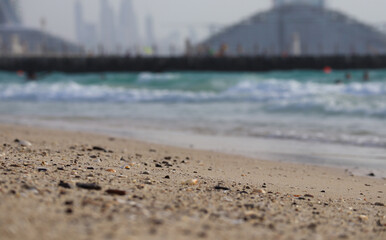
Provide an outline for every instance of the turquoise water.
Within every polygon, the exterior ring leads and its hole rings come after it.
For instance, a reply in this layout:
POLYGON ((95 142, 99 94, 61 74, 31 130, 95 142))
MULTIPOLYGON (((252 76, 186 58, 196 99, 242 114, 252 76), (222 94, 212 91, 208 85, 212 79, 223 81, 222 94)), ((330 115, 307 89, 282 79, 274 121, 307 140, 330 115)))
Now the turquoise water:
POLYGON ((24 77, 11 73, 0 72, 0 116, 9 119, 50 119, 74 121, 88 119, 97 120, 100 124, 106 123, 124 128, 128 126, 174 130, 222 136, 238 136, 265 139, 292 140, 302 142, 330 143, 345 146, 355 146, 382 149, 386 149, 386 70, 369 71, 371 80, 367 83, 362 81, 364 71, 335 71, 331 74, 327 75, 320 71, 295 71, 260 73, 171 73, 154 74, 150 73, 124 74, 109 73, 103 74, 64 74, 56 73, 40 76, 39 81, 27 82, 24 77), (351 81, 344 80, 345 72, 350 72, 352 76, 351 81), (337 79, 343 80, 343 84, 334 84, 337 79))

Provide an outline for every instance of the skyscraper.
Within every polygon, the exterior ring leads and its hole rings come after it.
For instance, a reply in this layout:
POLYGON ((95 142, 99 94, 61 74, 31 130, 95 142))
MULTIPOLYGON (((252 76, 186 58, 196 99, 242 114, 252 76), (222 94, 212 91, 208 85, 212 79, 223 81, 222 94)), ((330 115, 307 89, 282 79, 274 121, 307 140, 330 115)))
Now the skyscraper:
POLYGON ((18 10, 18 1, 16 0, 0 0, 0 24, 19 24, 22 22, 21 21, 18 10))
POLYGON ((119 31, 118 32, 119 40, 120 44, 124 51, 128 51, 135 52, 138 47, 140 43, 138 29, 137 21, 133 5, 132 0, 122 0, 121 3, 119 21, 118 27, 119 31))
POLYGON ((146 45, 150 47, 152 47, 156 45, 156 42, 154 30, 154 24, 153 17, 151 15, 147 15, 145 23, 146 23, 145 29, 146 27, 146 45))
POLYGON ((103 48, 104 53, 109 53, 107 54, 115 53, 117 49, 118 43, 116 40, 117 37, 115 24, 114 17, 114 13, 112 8, 108 2, 107 0, 100 0, 100 41, 101 45, 103 48))
POLYGON ((81 2, 79 1, 81 0, 77 0, 75 4, 75 21, 76 37, 78 44, 84 45, 84 39, 85 41, 84 34, 85 34, 84 31, 85 25, 83 17, 83 7, 81 2))

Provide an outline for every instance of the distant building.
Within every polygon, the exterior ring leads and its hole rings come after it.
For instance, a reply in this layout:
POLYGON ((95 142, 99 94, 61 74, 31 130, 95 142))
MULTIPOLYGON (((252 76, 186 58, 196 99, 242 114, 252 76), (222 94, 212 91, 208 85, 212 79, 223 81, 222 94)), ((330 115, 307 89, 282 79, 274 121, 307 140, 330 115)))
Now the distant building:
POLYGON ((325 1, 321 0, 273 0, 274 5, 271 10, 257 14, 241 22, 227 28, 215 34, 201 44, 197 51, 204 53, 219 53, 223 55, 279 55, 283 56, 292 55, 296 56, 307 55, 356 55, 379 54, 386 54, 386 35, 372 27, 362 23, 339 12, 331 10, 325 9, 325 1))
POLYGON ((118 30, 119 42, 123 51, 133 54, 137 53, 140 46, 140 40, 137 20, 132 0, 121 0, 121 4, 118 25, 119 32, 118 30))
POLYGON ((81 52, 81 48, 73 44, 58 37, 56 37, 41 30, 29 28, 23 26, 19 12, 19 5, 17 0, 0 0, 0 55, 39 55, 46 54, 44 55, 53 54, 73 54, 81 52))
POLYGON ((152 16, 150 15, 148 15, 145 20, 146 38, 146 45, 149 47, 153 47, 156 45, 156 41, 154 29, 154 21, 152 16))
POLYGON ((115 53, 118 51, 119 45, 118 47, 119 42, 117 40, 116 25, 115 23, 114 12, 107 0, 100 0, 100 38, 101 50, 103 53, 110 54, 115 53))
POLYGON ((93 53, 97 52, 98 48, 98 36, 96 26, 93 24, 86 22, 84 18, 84 12, 82 2, 79 0, 75 1, 75 27, 77 43, 88 53, 93 53))
POLYGON ((274 6, 274 8, 279 7, 290 4, 305 4, 312 5, 318 7, 325 7, 325 0, 273 0, 274 6))
POLYGON ((85 25, 83 15, 83 8, 82 4, 80 0, 77 0, 75 4, 75 23, 76 35, 76 39, 79 44, 83 45, 85 41, 85 35, 84 31, 85 25))
POLYGON ((19 10, 18 1, 16 0, 0 0, 0 24, 3 25, 14 25, 21 24, 21 21, 20 16, 18 10, 19 10))

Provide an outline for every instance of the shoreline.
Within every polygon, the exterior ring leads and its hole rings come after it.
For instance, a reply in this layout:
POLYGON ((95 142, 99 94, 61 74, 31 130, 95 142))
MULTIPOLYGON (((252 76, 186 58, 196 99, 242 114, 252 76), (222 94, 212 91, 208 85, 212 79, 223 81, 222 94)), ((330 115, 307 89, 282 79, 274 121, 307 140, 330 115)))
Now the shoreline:
POLYGON ((172 147, 180 147, 189 149, 204 150, 262 160, 278 162, 286 162, 341 169, 358 176, 367 176, 372 173, 378 178, 386 179, 386 164, 384 161, 385 150, 383 148, 348 145, 336 143, 328 143, 309 141, 302 141, 287 139, 261 138, 257 137, 209 134, 187 130, 175 129, 163 129, 158 125, 142 125, 137 122, 126 122, 124 123, 94 119, 66 119, 56 118, 48 119, 40 118, 24 120, 13 117, 8 118, 3 116, 0 120, 0 124, 16 124, 22 126, 35 127, 54 130, 62 129, 70 132, 79 131, 88 133, 127 139, 134 139, 149 143, 165 145, 172 147))
POLYGON ((5 239, 128 239, 211 239, 215 238, 232 239, 240 238, 293 239, 315 238, 324 239, 384 239, 386 231, 385 193, 386 179, 355 176, 341 169, 295 163, 267 161, 209 151, 167 146, 98 134, 5 124, 0 124, 0 234, 5 239), (82 183, 94 183, 101 189, 84 189, 82 183), (30 141, 32 146, 22 147, 15 139, 30 141))

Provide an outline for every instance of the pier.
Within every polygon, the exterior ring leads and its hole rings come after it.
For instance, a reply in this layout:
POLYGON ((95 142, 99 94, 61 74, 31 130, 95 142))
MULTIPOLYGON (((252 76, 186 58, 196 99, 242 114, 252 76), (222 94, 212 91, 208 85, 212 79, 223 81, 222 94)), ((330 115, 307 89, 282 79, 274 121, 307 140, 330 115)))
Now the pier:
POLYGON ((208 71, 231 72, 258 72, 288 70, 321 70, 327 66, 335 70, 356 69, 386 69, 386 55, 375 56, 342 56, 320 57, 265 57, 261 56, 255 57, 223 57, 219 58, 213 57, 133 57, 111 56, 85 57, 71 56, 61 57, 57 56, 45 57, 0 57, 0 71, 22 71, 34 73, 39 72, 53 72, 76 73, 99 72, 162 72, 185 71, 208 71))

